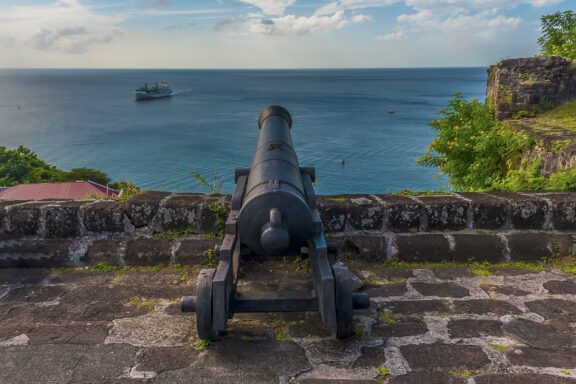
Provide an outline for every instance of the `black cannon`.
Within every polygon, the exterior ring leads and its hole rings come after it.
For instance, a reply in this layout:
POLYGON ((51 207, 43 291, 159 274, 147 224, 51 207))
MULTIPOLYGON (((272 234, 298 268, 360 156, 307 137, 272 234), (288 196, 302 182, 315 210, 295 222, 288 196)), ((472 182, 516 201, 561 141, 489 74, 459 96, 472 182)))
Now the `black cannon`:
POLYGON ((204 269, 199 273, 197 287, 197 296, 184 296, 181 301, 181 311, 186 312, 196 312, 198 336, 209 340, 217 338, 219 333, 225 331, 227 321, 234 313, 253 312, 284 312, 319 311, 323 322, 333 335, 339 338, 351 337, 353 309, 369 308, 369 299, 366 293, 352 293, 349 270, 341 264, 332 264, 336 257, 336 246, 327 246, 313 188, 315 168, 300 168, 290 134, 292 119, 288 111, 281 107, 272 106, 261 112, 258 121, 260 129, 258 144, 249 169, 237 169, 235 173, 236 188, 232 196, 231 209, 225 228, 226 235, 220 246, 215 247, 220 261, 216 269, 204 269), (236 290, 241 257, 249 253, 262 256, 299 255, 310 258, 314 290, 312 294, 284 297, 272 292, 252 297, 239 294, 236 290))

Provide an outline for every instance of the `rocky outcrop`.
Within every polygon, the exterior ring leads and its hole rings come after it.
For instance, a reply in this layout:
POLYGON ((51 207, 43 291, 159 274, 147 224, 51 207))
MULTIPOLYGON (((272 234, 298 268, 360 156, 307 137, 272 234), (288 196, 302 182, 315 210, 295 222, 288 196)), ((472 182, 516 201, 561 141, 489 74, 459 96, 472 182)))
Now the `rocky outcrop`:
POLYGON ((576 64, 567 59, 554 56, 550 57, 539 57, 504 60, 488 69, 488 81, 486 93, 487 100, 494 104, 495 114, 498 119, 502 120, 529 114, 537 113, 576 98, 576 64))

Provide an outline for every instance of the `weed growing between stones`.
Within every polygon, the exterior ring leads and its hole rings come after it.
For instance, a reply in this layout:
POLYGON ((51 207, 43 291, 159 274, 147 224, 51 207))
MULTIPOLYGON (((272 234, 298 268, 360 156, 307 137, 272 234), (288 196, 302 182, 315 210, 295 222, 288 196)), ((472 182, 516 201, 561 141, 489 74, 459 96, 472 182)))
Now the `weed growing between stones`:
POLYGON ((385 311, 381 311, 383 312, 380 312, 378 318, 379 322, 387 325, 391 325, 396 323, 396 321, 391 314, 385 311))
POLYGON ((160 303, 160 300, 152 300, 136 297, 131 297, 128 302, 127 304, 133 307, 141 309, 145 309, 149 312, 150 312, 154 311, 155 307, 160 303))
POLYGON ((195 340, 192 346, 197 351, 204 351, 208 349, 212 344, 210 341, 201 339, 196 339, 198 340, 195 340))
POLYGON ((154 234, 151 238, 151 239, 156 240, 174 240, 186 237, 190 235, 191 234, 189 231, 185 230, 174 230, 172 231, 162 232, 154 234))
POLYGON ((497 344, 490 344, 490 347, 496 351, 501 353, 504 354, 510 350, 512 348, 509 346, 497 344))
POLYGON ((144 193, 144 191, 137 187, 133 184, 129 182, 128 182, 123 185, 122 192, 120 196, 116 199, 120 202, 125 203, 132 199, 133 198, 144 193))
POLYGON ((276 340, 281 341, 287 341, 291 339, 287 332, 286 325, 282 322, 278 322, 275 327, 274 330, 274 335, 276 340))
POLYGON ((450 374, 455 377, 465 379, 475 376, 481 373, 483 371, 478 370, 460 369, 461 370, 456 370, 450 371, 450 374))
POLYGON ((206 258, 207 264, 207 265, 212 266, 216 266, 218 262, 218 258, 214 249, 210 248, 206 250, 201 254, 206 258))
POLYGON ((334 196, 335 197, 329 196, 324 198, 330 202, 343 203, 348 201, 348 198, 344 197, 340 197, 334 196))
POLYGON ((60 275, 66 272, 101 272, 106 273, 113 272, 117 273, 112 283, 116 285, 120 284, 124 273, 131 272, 142 272, 146 273, 163 272, 170 272, 179 273, 179 282, 184 282, 189 280, 199 272, 201 266, 185 266, 177 263, 173 264, 158 264, 150 266, 121 266, 115 265, 105 262, 99 262, 91 266, 81 267, 68 267, 52 269, 52 274, 56 275, 60 275))
POLYGON ((391 374, 390 369, 385 367, 380 367, 375 369, 377 374, 378 374, 378 378, 380 381, 384 381, 390 378, 391 374))
POLYGON ((228 209, 225 204, 221 203, 211 203, 208 208, 213 215, 215 219, 215 223, 214 223, 216 231, 211 234, 214 236, 214 239, 219 239, 224 238, 225 232, 224 234, 224 229, 226 221, 226 216, 228 212, 228 209))
POLYGON ((92 270, 98 272, 111 272, 115 271, 117 267, 105 262, 98 262, 91 267, 92 270))
POLYGON ((570 371, 565 369, 561 369, 560 372, 561 373, 564 375, 569 376, 571 376, 571 372, 570 371))
POLYGON ((358 327, 353 330, 353 332, 354 334, 359 337, 364 337, 366 332, 365 328, 361 327, 358 327))

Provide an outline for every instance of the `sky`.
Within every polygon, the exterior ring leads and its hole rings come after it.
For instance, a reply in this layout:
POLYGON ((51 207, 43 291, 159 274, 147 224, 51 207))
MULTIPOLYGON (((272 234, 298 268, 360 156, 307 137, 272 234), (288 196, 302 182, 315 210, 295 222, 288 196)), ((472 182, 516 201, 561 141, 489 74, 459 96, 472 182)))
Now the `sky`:
POLYGON ((0 0, 0 68, 349 68, 485 66, 507 58, 530 56, 539 52, 536 40, 540 33, 540 15, 576 8, 576 0, 251 0, 0 0))

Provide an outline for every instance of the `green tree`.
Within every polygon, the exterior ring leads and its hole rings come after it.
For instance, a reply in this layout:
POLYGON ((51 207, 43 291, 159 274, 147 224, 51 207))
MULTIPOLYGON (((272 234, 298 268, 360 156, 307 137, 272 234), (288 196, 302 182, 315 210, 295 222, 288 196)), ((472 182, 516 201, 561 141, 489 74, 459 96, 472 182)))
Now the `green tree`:
POLYGON ((104 185, 109 184, 112 180, 103 172, 95 169, 87 168, 81 167, 83 168, 74 168, 69 171, 64 173, 63 180, 61 181, 92 181, 104 185))
MULTIPOLYGON (((80 180, 85 181, 90 180, 104 185, 112 183, 111 179, 103 172, 95 169, 87 168, 74 168, 69 171, 63 171, 49 164, 42 160, 32 151, 24 146, 20 146, 14 149, 10 149, 0 146, 0 186, 10 186, 23 183, 54 182, 69 181, 75 181, 80 180)), ((119 183, 113 183, 117 185, 122 185, 119 183)))
POLYGON ((44 182, 56 180, 63 177, 63 172, 55 167, 48 164, 38 158, 36 154, 26 147, 20 146, 11 150, 4 147, 0 147, 0 185, 5 185, 9 186, 21 183, 44 182))
POLYGON ((541 16, 542 32, 542 36, 537 40, 541 47, 541 52, 545 55, 554 55, 561 56, 572 59, 576 59, 576 12, 568 10, 562 12, 558 12, 548 15, 541 16))
POLYGON ((430 122, 431 127, 437 132, 437 136, 428 148, 426 153, 417 161, 420 165, 438 167, 443 174, 448 175, 450 185, 456 189, 465 191, 469 190, 476 191, 496 189, 496 186, 507 173, 519 160, 523 150, 533 142, 526 134, 516 132, 495 119, 493 112, 490 106, 475 99, 467 100, 460 94, 455 94, 449 102, 446 108, 439 110, 443 118, 430 122))

